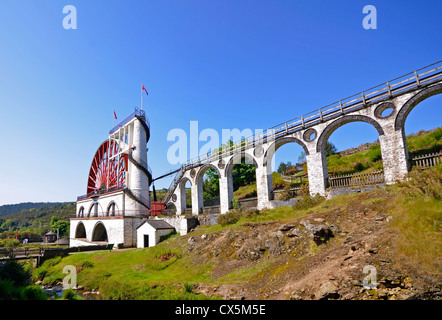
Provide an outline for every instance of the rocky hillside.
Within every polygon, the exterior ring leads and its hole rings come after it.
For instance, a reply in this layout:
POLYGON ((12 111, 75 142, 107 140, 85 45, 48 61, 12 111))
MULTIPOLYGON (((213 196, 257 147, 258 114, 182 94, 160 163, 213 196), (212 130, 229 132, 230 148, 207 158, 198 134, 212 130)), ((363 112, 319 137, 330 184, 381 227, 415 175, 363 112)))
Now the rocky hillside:
POLYGON ((442 267, 440 222, 442 218, 441 193, 441 174, 437 178, 431 178, 431 172, 415 174, 422 180, 418 183, 410 182, 383 190, 352 195, 331 200, 313 208, 293 212, 294 218, 285 217, 278 221, 260 221, 259 217, 267 212, 253 212, 248 222, 238 223, 230 228, 213 232, 206 232, 202 228, 187 237, 187 255, 197 264, 212 264, 211 276, 216 284, 199 283, 197 290, 207 295, 220 295, 226 299, 441 299, 441 273, 442 267), (365 268, 376 270, 377 289, 367 289, 363 287, 364 278, 371 275, 365 268), (425 188, 424 181, 430 185, 437 184, 432 192, 425 188))
POLYGON ((202 299, 212 298, 237 299, 441 299, 442 241, 441 233, 442 209, 442 167, 420 172, 412 172, 407 182, 369 192, 342 196, 329 200, 305 197, 293 206, 268 210, 253 210, 227 213, 215 226, 200 226, 185 236, 174 236, 152 248, 142 249, 115 250, 111 252, 79 253, 53 262, 49 261, 34 271, 34 280, 46 284, 52 284, 63 279, 62 267, 67 264, 76 265, 78 274, 78 283, 87 291, 98 292, 103 299, 202 299), (364 278, 374 275, 376 271, 376 289, 364 289, 364 278))

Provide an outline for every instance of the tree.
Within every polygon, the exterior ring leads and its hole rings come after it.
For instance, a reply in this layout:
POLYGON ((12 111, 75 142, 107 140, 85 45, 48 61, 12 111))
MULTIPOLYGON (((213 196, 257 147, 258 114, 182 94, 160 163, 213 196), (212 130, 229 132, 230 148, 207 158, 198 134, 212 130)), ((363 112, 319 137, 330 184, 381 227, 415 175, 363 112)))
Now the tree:
POLYGON ((281 162, 277 170, 278 173, 281 174, 285 174, 287 170, 287 165, 283 162, 281 162))
POLYGON ((253 164, 246 164, 244 160, 245 159, 242 159, 240 164, 235 164, 232 170, 233 188, 233 190, 237 190, 239 187, 250 184, 251 183, 256 180, 256 176, 255 172, 256 168, 253 164))
MULTIPOLYGON (((233 190, 237 190, 240 187, 251 183, 256 180, 255 171, 255 167, 253 164, 249 164, 245 163, 244 159, 241 159, 241 161, 239 164, 235 164, 232 170, 233 190)), ((223 152, 234 146, 234 142, 232 140, 228 140, 226 143, 222 144, 221 148, 218 149, 218 152, 223 152)), ((245 140, 242 140, 240 144, 242 147, 245 143, 245 140)))
POLYGON ((210 200, 218 197, 219 195, 219 177, 215 169, 211 168, 210 168, 205 172, 206 177, 203 182, 203 198, 206 202, 206 200, 210 200))
POLYGON ((70 224, 69 221, 57 220, 59 219, 53 216, 51 219, 50 228, 52 232, 57 232, 58 229, 59 237, 61 238, 67 236, 69 232, 69 228, 70 224))
POLYGON ((334 144, 330 143, 332 142, 327 141, 325 148, 326 156, 329 156, 334 154, 337 153, 337 149, 334 144))
POLYGON ((302 151, 300 155, 298 157, 298 162, 301 163, 305 162, 306 160, 306 155, 304 151, 302 151))
POLYGON ((284 175, 285 175, 288 169, 292 167, 292 165, 290 161, 286 162, 288 163, 281 162, 277 170, 278 173, 284 175))

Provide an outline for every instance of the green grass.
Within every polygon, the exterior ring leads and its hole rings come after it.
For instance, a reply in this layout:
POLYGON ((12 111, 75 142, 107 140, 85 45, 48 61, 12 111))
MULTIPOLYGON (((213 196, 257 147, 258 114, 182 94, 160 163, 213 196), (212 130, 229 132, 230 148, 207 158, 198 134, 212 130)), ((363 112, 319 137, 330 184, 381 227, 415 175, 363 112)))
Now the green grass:
MULTIPOLYGON (((350 174, 360 172, 369 172, 383 169, 382 156, 380 146, 379 144, 375 144, 368 150, 358 152, 353 154, 341 156, 338 153, 327 157, 327 166, 329 174, 334 175, 350 174)), ((406 141, 410 157, 412 157, 435 152, 442 150, 442 128, 437 128, 428 132, 423 131, 418 133, 407 136, 406 141)))
POLYGON ((398 255, 404 263, 414 265, 428 272, 439 273, 442 263, 442 232, 442 165, 439 165, 432 169, 422 171, 414 170, 409 174, 409 179, 395 186, 400 195, 393 216, 392 227, 396 229, 400 235, 398 240, 395 245, 396 251, 398 255))
POLYGON ((206 281, 211 267, 207 265, 196 265, 183 255, 180 248, 168 246, 164 242, 154 247, 150 248, 108 252, 80 253, 70 255, 62 259, 61 263, 53 264, 48 260, 41 267, 34 269, 34 280, 40 277, 44 284, 52 284, 62 280, 65 275, 61 272, 65 265, 73 265, 77 268, 78 283, 89 289, 99 290, 104 299, 199 299, 208 297, 191 292, 187 292, 183 287, 179 288, 174 287, 175 282, 193 282, 206 281))
POLYGON ((256 278, 260 275, 268 270, 268 268, 272 266, 272 259, 264 260, 258 262, 252 266, 240 267, 216 280, 219 284, 226 283, 246 283, 256 278))

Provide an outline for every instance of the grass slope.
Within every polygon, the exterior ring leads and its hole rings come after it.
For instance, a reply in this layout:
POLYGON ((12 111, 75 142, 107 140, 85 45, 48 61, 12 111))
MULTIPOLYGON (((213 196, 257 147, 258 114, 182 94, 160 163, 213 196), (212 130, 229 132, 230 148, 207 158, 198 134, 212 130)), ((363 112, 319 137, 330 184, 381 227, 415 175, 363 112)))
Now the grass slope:
POLYGON ((433 277, 440 278, 442 241, 441 236, 442 204, 442 165, 432 170, 410 173, 410 180, 381 190, 338 197, 326 201, 306 202, 302 205, 244 213, 230 224, 199 227, 184 237, 175 236, 152 248, 90 253, 80 253, 48 261, 34 271, 34 280, 41 280, 45 283, 56 283, 64 277, 62 270, 65 265, 75 265, 78 273, 78 283, 88 290, 97 289, 104 299, 204 299, 241 293, 252 299, 286 299, 289 291, 302 284, 308 297, 312 295, 309 291, 324 277, 336 278, 342 276, 345 283, 344 293, 351 298, 360 297, 359 289, 352 286, 347 278, 359 277, 363 266, 367 264, 375 264, 380 275, 398 270, 416 281, 432 281, 433 277), (283 226, 290 224, 304 230, 301 222, 306 219, 313 222, 312 218, 320 218, 342 229, 342 233, 338 233, 325 244, 319 245, 307 237, 289 237, 281 231, 283 226))

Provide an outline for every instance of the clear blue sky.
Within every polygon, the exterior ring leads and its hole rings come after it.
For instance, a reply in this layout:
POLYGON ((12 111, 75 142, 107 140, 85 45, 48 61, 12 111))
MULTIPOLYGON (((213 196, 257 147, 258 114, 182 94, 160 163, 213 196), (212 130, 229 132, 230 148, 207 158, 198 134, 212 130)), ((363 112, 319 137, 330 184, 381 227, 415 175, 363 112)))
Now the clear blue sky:
MULTIPOLYGON (((85 193, 90 162, 99 144, 106 139, 113 122, 113 109, 121 120, 140 104, 140 82, 144 83, 150 95, 144 99, 151 126, 148 159, 155 177, 177 167, 167 163, 167 150, 173 143, 167 141, 167 133, 176 127, 189 131, 189 121, 199 120, 199 129, 212 128, 221 133, 222 129, 264 129, 439 60, 442 56, 442 1, 342 1, 288 0, 158 1, 64 0, 52 1, 2 0, 0 4, 0 117, 2 125, 2 155, 0 159, 0 204, 34 201, 75 201, 77 196, 85 193), (364 30, 362 9, 367 3, 377 7, 377 30, 364 30), (77 10, 77 30, 65 30, 62 25, 64 5, 74 5, 77 10)), ((425 101, 412 112, 407 122, 407 133, 441 126, 441 97, 437 96, 425 101)), ((337 130, 330 139, 340 150, 378 139, 375 130, 364 124, 349 124, 337 130)), ((277 152, 277 161, 296 161, 301 150, 291 143, 277 152)), ((168 187, 170 179, 156 182, 156 188, 168 187)))

